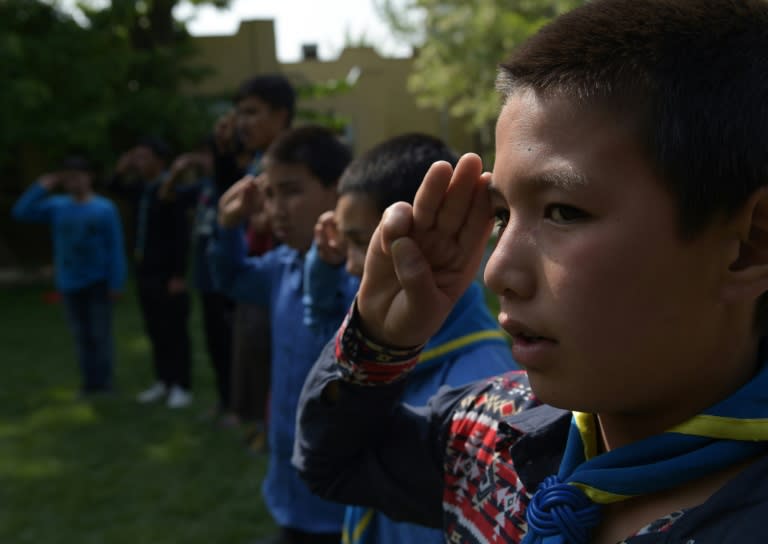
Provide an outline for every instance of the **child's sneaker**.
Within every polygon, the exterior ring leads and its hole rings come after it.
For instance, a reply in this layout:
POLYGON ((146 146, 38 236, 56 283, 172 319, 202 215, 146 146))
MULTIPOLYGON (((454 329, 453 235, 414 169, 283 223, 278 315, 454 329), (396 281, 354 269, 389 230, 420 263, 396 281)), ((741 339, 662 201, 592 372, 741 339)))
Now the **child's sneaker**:
POLYGON ((156 382, 147 389, 137 395, 137 402, 145 404, 159 401, 167 395, 167 388, 162 382, 156 382))
POLYGON ((173 385, 168 396, 167 405, 168 407, 174 409, 187 407, 192 401, 192 394, 188 391, 178 386, 173 385))

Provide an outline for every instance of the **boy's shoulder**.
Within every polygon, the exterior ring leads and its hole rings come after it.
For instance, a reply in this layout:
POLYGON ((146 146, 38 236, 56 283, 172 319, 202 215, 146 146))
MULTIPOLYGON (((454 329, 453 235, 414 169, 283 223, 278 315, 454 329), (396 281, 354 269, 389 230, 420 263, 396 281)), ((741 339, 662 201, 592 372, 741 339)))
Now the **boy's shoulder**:
POLYGON ((303 277, 303 263, 301 255, 298 251, 284 244, 282 244, 260 255, 248 257, 248 262, 270 272, 275 281, 287 281, 289 277, 294 276, 298 278, 303 277))
POLYGON ((115 203, 110 199, 104 196, 100 195, 93 195, 91 202, 94 207, 100 208, 104 208, 110 210, 117 210, 115 203))
POLYGON ((450 541, 491 542, 501 537, 502 541, 519 542, 526 530, 525 512, 531 493, 544 478, 557 470, 566 440, 571 417, 570 413, 540 403, 533 394, 525 371, 513 371, 484 381, 467 390, 458 401, 452 415, 444 461, 445 480, 444 507, 446 514, 446 535, 450 541))
POLYGON ((281 264, 289 264, 301 261, 301 256, 298 251, 284 244, 281 244, 266 252, 257 258, 272 260, 281 264))
POLYGON ((495 428, 501 423, 508 423, 512 417, 541 404, 534 395, 529 382, 527 372, 517 370, 503 373, 480 381, 466 391, 456 405, 453 417, 454 422, 458 427, 464 422, 483 420, 487 426, 495 428))

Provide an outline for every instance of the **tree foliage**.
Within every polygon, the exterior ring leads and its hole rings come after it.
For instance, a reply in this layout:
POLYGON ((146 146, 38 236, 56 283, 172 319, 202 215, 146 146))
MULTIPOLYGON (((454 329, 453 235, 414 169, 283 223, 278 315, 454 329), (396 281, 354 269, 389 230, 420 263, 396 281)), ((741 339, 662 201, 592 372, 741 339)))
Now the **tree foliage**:
POLYGON ((488 144, 491 127, 499 109, 498 97, 494 89, 497 66, 515 47, 555 16, 581 4, 586 0, 476 0, 472 2, 461 0, 378 0, 379 10, 395 33, 412 43, 417 49, 412 73, 409 79, 409 89, 416 94, 420 104, 446 111, 452 116, 465 118, 488 144))
POLYGON ((15 180, 46 169, 64 154, 73 150, 86 152, 105 162, 140 135, 153 134, 165 137, 180 147, 195 142, 208 127, 211 121, 203 104, 179 92, 183 84, 204 76, 206 68, 195 65, 192 42, 183 25, 173 19, 172 12, 176 0, 114 0, 105 7, 94 7, 84 2, 80 7, 87 21, 79 22, 56 6, 40 0, 0 0, 0 64, 4 75, 0 93, 0 165, 5 189, 9 188, 8 180, 15 180))

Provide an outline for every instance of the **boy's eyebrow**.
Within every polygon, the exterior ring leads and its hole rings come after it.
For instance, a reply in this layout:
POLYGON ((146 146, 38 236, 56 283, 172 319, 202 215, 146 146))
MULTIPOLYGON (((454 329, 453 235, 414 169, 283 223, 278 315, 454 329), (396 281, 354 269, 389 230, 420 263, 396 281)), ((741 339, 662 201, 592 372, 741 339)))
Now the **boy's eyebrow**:
MULTIPOLYGON (((515 190, 530 193, 535 193, 544 191, 551 188, 567 190, 587 184, 587 178, 582 174, 572 169, 559 169, 557 170, 549 170, 526 177, 521 178, 515 181, 515 190)), ((498 188, 494 178, 492 178, 488 187, 492 197, 503 197, 502 191, 498 188)))

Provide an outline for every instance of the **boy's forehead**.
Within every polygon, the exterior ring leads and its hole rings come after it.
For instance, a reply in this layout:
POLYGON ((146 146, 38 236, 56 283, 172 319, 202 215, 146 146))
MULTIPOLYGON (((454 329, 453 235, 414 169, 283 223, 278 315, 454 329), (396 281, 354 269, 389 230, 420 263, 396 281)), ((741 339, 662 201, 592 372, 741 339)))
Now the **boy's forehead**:
POLYGON ((502 171, 512 169, 526 177, 536 176, 546 177, 556 185, 581 183, 592 178, 594 172, 617 167, 622 160, 627 164, 642 163, 645 169, 650 169, 650 163, 647 159, 632 128, 634 121, 614 114, 603 108, 591 108, 565 96, 542 97, 529 89, 511 94, 507 99, 498 119, 496 130, 496 171, 501 167, 502 171))
POLYGON ((255 95, 251 95, 243 98, 235 104, 235 108, 238 112, 254 110, 255 109, 263 109, 268 107, 267 103, 259 97, 255 95))
POLYGON ((288 184, 304 184, 317 181, 306 166, 303 164, 296 164, 280 162, 270 158, 264 160, 264 171, 266 175, 266 181, 268 185, 273 186, 288 184))

